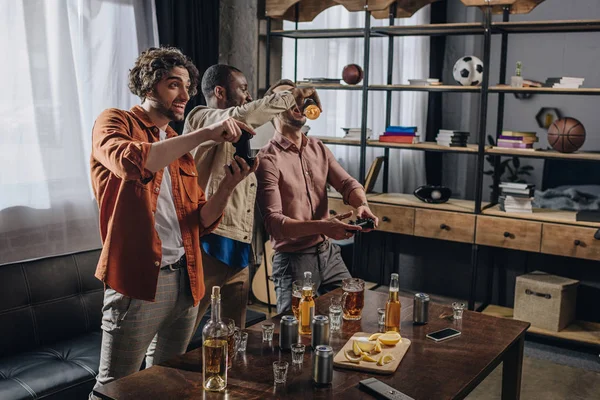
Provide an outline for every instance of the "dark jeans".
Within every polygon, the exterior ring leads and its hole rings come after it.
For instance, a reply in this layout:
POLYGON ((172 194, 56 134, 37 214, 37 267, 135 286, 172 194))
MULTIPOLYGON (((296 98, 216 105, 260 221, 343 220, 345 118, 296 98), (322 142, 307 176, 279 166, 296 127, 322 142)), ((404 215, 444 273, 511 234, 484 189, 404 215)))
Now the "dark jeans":
POLYGON ((273 261, 273 277, 277 299, 277 312, 281 313, 291 308, 292 294, 292 282, 296 280, 303 280, 305 271, 312 271, 312 279, 317 289, 317 294, 322 294, 341 286, 341 280, 352 277, 342 259, 339 246, 328 241, 326 241, 318 245, 299 252, 290 253, 274 252, 273 261))

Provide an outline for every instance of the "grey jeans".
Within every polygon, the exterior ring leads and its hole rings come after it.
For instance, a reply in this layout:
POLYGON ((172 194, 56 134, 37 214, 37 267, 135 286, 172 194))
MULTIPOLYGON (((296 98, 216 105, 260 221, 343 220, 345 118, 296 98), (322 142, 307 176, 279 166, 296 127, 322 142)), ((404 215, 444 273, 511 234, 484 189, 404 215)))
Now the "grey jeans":
MULTIPOLYGON (((174 271, 167 269, 161 269, 158 280, 155 302, 132 299, 110 288, 105 289, 102 320, 102 342, 99 372, 95 388, 138 371, 145 357, 146 368, 184 353, 192 336, 199 308, 194 306, 187 271, 182 268, 174 271)), ((90 399, 98 398, 90 393, 90 399)))
POLYGON ((302 251, 293 253, 274 252, 272 267, 273 271, 272 276, 274 281, 277 300, 277 312, 281 313, 291 308, 292 294, 292 282, 296 280, 303 280, 304 271, 310 271, 318 294, 323 294, 341 286, 341 280, 352 277, 342 259, 339 246, 327 240, 318 245, 302 251))

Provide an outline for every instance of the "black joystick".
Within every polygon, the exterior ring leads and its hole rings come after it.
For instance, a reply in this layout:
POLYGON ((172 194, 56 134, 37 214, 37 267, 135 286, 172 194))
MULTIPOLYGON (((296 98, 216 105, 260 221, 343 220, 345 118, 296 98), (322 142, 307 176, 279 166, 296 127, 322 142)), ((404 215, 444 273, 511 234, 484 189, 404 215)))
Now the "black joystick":
MULTIPOLYGON (((356 221, 350 221, 349 224, 359 226, 363 229, 375 229, 375 224, 373 219, 369 218, 365 218, 365 219, 361 218, 357 218, 356 221)), ((348 232, 354 232, 352 231, 348 230, 350 231, 348 232)))
MULTIPOLYGON (((250 141, 253 135, 243 129, 241 129, 242 134, 237 142, 233 143, 233 145, 236 150, 234 155, 244 159, 250 168, 254 165, 255 157, 251 157, 251 150, 250 141)), ((230 170, 233 172, 232 166, 229 165, 230 170)))

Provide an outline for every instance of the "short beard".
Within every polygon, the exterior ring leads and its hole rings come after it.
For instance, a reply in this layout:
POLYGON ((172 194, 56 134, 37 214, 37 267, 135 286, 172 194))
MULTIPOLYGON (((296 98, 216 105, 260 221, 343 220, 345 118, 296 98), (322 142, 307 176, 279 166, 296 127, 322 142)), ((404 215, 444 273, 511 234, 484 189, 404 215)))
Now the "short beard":
POLYGON ((163 104, 160 100, 156 99, 152 101, 157 111, 172 121, 179 122, 184 120, 184 116, 179 116, 173 112, 170 108, 163 104))
POLYGON ((306 117, 304 117, 300 120, 299 120, 292 118, 286 114, 280 114, 280 116, 279 117, 283 124, 291 127, 300 129, 301 128, 306 124, 306 117))

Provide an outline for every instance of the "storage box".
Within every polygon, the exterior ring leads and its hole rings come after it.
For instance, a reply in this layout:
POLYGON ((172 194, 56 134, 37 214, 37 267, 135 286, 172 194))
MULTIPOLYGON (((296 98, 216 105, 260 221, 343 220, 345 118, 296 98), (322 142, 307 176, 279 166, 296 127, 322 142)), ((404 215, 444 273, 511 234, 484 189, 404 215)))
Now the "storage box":
POLYGON ((514 307, 514 319, 530 322, 535 327, 557 332, 568 326, 575 318, 576 298, 579 281, 545 273, 540 271, 536 271, 517 277, 516 281, 514 307))

